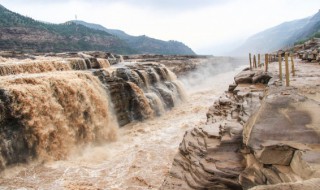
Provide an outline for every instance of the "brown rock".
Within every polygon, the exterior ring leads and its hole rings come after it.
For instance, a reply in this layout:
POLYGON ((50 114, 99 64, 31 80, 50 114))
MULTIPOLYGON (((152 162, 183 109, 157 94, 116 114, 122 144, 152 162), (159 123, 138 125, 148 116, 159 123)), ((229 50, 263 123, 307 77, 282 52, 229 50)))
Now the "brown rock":
POLYGON ((320 179, 318 178, 314 178, 316 179, 310 179, 308 180, 291 183, 283 183, 275 185, 264 185, 255 187, 250 189, 251 190, 315 190, 320 189, 320 179))

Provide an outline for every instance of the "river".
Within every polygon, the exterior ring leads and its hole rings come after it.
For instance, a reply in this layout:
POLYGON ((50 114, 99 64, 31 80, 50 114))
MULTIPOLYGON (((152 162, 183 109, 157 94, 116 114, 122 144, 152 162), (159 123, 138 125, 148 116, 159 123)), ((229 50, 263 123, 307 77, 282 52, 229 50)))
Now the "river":
POLYGON ((228 88, 228 84, 232 83, 234 75, 241 70, 239 67, 221 66, 221 63, 218 70, 217 66, 213 67, 216 72, 211 72, 210 69, 205 69, 181 79, 186 89, 187 96, 187 100, 161 116, 152 118, 142 122, 137 122, 131 123, 123 127, 118 130, 118 137, 116 141, 107 144, 96 146, 86 147, 71 154, 66 160, 58 161, 48 161, 44 163, 33 162, 26 165, 15 166, 7 169, 1 174, 0 183, 0 189, 84 189, 88 190, 95 189, 106 189, 119 190, 126 189, 130 190, 149 189, 158 189, 169 171, 175 154, 186 130, 192 129, 195 126, 205 123, 206 119, 206 113, 210 105, 228 88))

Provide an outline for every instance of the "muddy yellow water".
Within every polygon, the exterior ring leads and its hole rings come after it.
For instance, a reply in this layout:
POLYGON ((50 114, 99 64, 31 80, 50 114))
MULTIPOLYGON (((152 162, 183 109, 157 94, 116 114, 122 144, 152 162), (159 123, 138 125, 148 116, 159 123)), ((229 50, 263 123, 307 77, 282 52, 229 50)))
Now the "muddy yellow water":
POLYGON ((0 183, 0 189, 105 189, 110 189, 115 190, 130 189, 134 190, 145 189, 158 189, 169 170, 175 154, 186 130, 202 124, 206 121, 206 112, 209 106, 227 89, 228 85, 233 81, 233 77, 239 69, 208 77, 207 85, 200 88, 194 88, 194 86, 186 84, 187 100, 174 108, 164 113, 162 116, 149 119, 143 122, 138 122, 132 123, 123 127, 118 130, 118 139, 114 142, 106 144, 93 146, 74 151, 66 160, 58 161, 48 161, 44 163, 40 163, 35 161, 28 164, 16 166, 7 169, 1 174, 0 183))

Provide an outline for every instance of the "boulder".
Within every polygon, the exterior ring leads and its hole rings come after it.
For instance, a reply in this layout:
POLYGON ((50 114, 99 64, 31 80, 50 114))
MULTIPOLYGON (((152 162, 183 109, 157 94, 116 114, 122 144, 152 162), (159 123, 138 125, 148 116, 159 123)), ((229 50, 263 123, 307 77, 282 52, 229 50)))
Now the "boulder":
MULTIPOLYGON (((271 88, 268 93, 259 109, 252 115, 244 127, 243 134, 243 142, 251 151, 250 155, 260 164, 252 165, 248 165, 239 178, 244 189, 263 184, 273 184, 294 182, 319 177, 320 153, 319 154, 320 132, 320 121, 317 115, 320 111, 319 102, 299 94, 295 88, 271 88), (258 175, 257 171, 261 171, 263 175, 258 175)), ((272 187, 286 188, 291 186, 286 185, 272 186, 272 187)), ((270 187, 260 187, 268 189, 270 187)))
POLYGON ((272 78, 270 73, 259 70, 246 70, 239 73, 239 74, 234 77, 235 83, 238 84, 252 84, 257 83, 268 84, 269 80, 272 78))

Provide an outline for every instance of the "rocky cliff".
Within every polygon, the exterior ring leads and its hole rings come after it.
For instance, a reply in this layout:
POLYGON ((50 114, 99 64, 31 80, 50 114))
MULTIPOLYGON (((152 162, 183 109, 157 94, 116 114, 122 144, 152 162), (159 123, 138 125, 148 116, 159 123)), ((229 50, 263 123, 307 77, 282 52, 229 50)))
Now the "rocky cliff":
POLYGON ((231 85, 228 92, 222 96, 209 108, 206 124, 186 132, 173 163, 170 173, 163 183, 161 189, 287 189, 316 189, 320 187, 318 170, 319 166, 319 140, 320 122, 317 116, 320 110, 319 103, 319 70, 311 72, 311 69, 320 69, 318 65, 298 65, 299 75, 294 78, 292 87, 283 87, 281 81, 276 77, 278 64, 271 64, 271 71, 274 75, 257 70, 253 71, 245 70, 235 77, 236 85, 231 85), (273 77, 269 83, 270 75, 273 77))

